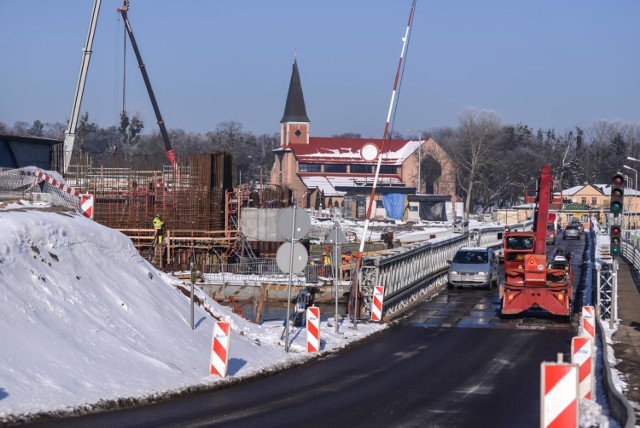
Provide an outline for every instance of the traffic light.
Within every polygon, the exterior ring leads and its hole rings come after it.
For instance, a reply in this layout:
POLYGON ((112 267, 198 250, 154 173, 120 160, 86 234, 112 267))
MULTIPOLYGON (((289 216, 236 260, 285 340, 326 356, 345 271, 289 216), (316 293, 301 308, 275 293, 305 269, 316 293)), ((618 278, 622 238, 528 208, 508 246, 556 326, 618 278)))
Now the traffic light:
POLYGON ((615 216, 613 217, 617 217, 623 212, 624 192, 624 176, 620 173, 618 173, 613 176, 611 184, 610 203, 610 212, 615 216))
POLYGON ((621 254, 621 227, 617 225, 610 226, 610 254, 614 256, 621 254))

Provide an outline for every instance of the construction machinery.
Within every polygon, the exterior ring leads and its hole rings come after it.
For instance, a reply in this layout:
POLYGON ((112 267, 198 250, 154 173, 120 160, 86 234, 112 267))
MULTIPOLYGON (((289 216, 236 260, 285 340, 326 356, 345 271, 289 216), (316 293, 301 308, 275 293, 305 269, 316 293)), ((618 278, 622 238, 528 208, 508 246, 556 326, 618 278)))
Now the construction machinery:
POLYGON ((551 260, 547 260, 546 249, 546 234, 550 205, 562 202, 553 196, 553 182, 550 165, 544 165, 541 170, 537 190, 533 195, 525 195, 525 202, 536 203, 533 232, 505 232, 504 237, 504 262, 505 280, 500 287, 501 306, 500 313, 504 316, 520 314, 531 309, 540 309, 554 315, 570 318, 573 293, 573 276, 569 256, 558 249, 551 260))
POLYGON ((139 67, 141 71, 146 88, 148 92, 164 144, 165 152, 169 161, 171 166, 175 166, 175 154, 171 143, 154 94, 145 65, 143 62, 138 46, 135 39, 131 25, 128 19, 127 13, 129 9, 129 0, 124 0, 123 7, 116 9, 122 16, 125 27, 138 62, 139 67))

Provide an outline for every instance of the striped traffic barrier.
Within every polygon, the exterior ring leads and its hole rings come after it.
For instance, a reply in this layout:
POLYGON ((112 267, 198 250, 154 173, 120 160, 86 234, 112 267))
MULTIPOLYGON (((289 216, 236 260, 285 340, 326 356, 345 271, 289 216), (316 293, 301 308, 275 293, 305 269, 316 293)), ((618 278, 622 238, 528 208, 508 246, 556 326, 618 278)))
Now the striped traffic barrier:
POLYGON ((210 357, 210 374, 225 377, 227 374, 230 337, 230 323, 219 321, 214 326, 213 333, 211 359, 210 357))
POLYGON ((582 311, 582 332, 581 336, 590 338, 595 340, 595 315, 594 317, 595 312, 593 306, 583 306, 582 311))
POLYGON ((307 342, 307 352, 318 352, 320 349, 320 308, 316 306, 309 306, 306 311, 307 342))
POLYGON ((594 395, 594 350, 593 339, 585 337, 573 337, 571 347, 572 363, 577 364, 579 368, 579 397, 582 398, 592 399, 594 395))
POLYGON ((83 216, 93 219, 93 214, 94 200, 93 195, 89 194, 83 194, 81 197, 81 211, 83 216))
POLYGON ((546 428, 559 428, 578 427, 578 365, 560 362, 556 363, 544 362, 541 365, 541 427, 546 428))
POLYGON ((384 293, 384 288, 381 286, 375 286, 374 288, 373 299, 371 309, 371 316, 370 320, 376 322, 381 321, 382 317, 382 312, 384 293))

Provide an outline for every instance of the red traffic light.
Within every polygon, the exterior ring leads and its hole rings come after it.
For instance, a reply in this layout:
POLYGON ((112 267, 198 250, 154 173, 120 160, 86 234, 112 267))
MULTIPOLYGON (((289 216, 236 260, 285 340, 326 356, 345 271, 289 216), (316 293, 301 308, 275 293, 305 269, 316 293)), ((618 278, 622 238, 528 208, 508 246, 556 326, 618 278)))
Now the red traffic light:
POLYGON ((612 179, 612 185, 615 186, 622 186, 624 182, 624 176, 620 174, 616 174, 612 179))
POLYGON ((610 232, 610 236, 611 235, 619 236, 621 233, 621 227, 619 226, 611 226, 610 232))

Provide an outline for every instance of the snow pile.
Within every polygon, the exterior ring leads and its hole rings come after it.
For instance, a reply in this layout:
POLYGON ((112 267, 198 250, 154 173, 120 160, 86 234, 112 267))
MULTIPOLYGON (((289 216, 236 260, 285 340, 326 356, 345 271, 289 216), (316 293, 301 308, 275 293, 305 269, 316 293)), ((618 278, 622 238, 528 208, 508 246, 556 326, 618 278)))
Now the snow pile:
MULTIPOLYGON (((104 407, 122 400, 136 401, 200 387, 205 388, 217 382, 232 382, 238 378, 278 369, 314 357, 306 352, 306 334, 291 334, 290 353, 284 350, 282 321, 257 325, 244 320, 197 290, 195 314, 195 329, 191 330, 189 288, 174 277, 158 271, 139 255, 127 236, 80 216, 52 208, 37 208, 25 202, 0 209, 0 325, 2 344, 0 351, 0 423, 15 420, 16 416, 82 408, 104 407), (219 319, 229 320, 232 324, 228 378, 209 377, 209 362, 213 325, 219 319)), ((383 328, 380 324, 361 324, 354 330, 341 325, 337 334, 327 324, 335 321, 324 317, 321 321, 322 352, 335 350, 383 328)))

